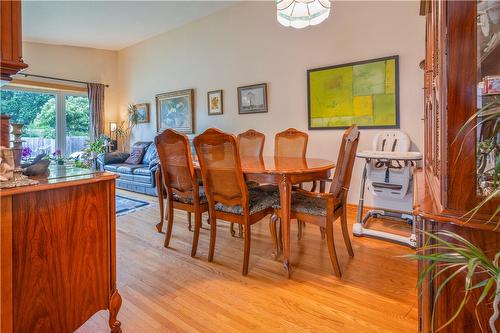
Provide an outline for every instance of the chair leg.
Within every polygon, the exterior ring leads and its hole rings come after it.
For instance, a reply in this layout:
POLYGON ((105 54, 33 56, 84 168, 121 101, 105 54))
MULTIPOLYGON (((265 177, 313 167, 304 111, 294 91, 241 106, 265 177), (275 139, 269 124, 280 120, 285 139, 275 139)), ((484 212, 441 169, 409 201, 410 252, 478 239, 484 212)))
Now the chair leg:
POLYGON ((238 236, 239 238, 243 238, 243 232, 244 234, 243 226, 240 224, 238 224, 238 236))
POLYGON ((192 227, 191 214, 192 216, 191 212, 187 212, 188 228, 189 231, 193 231, 192 227))
MULTIPOLYGON (((158 197, 159 202, 160 218, 160 222, 156 224, 156 227, 157 231, 161 233, 162 231, 163 223, 165 218, 164 213, 164 199, 163 195, 162 186, 158 185, 157 185, 158 197)), ((157 180, 157 184, 159 184, 161 184, 158 182, 157 180)), ((157 174, 159 174, 158 171, 157 174)))
POLYGON ((272 214, 270 218, 269 225, 269 227, 274 247, 273 256, 274 260, 276 260, 279 254, 280 248, 279 246, 277 233, 276 222, 278 218, 278 216, 274 214, 272 214))
POLYGON ((349 254, 353 258, 354 254, 350 239, 347 222, 346 210, 343 208, 342 214, 341 217, 341 222, 342 232, 345 244, 349 254))
POLYGON ((283 246, 282 229, 282 223, 281 219, 278 219, 279 223, 278 238, 279 252, 283 251, 283 246))
POLYGON ((230 224, 230 232, 232 237, 235 237, 234 223, 232 221, 230 224))
POLYGON ((311 190, 309 191, 314 192, 315 192, 317 187, 317 181, 313 181, 312 184, 311 190))
POLYGON ((244 238, 244 255, 243 268, 242 275, 245 276, 248 274, 249 258, 250 250, 251 232, 250 228, 251 228, 249 223, 247 223, 246 225, 245 223, 244 238))
POLYGON ((325 227, 320 227, 321 239, 325 239, 326 234, 325 233, 325 227))
POLYGON ((195 223, 193 237, 192 248, 191 253, 191 257, 195 257, 196 255, 199 237, 202 221, 202 216, 201 212, 195 212, 195 223))
POLYGON ((297 235, 297 239, 300 240, 302 239, 303 234, 303 230, 305 226, 305 222, 301 221, 302 220, 297 220, 298 231, 297 235))
POLYGON ((215 247, 216 235, 216 219, 214 218, 212 218, 212 213, 210 217, 209 216, 210 224, 210 241, 209 248, 208 261, 211 262, 213 261, 215 247))
POLYGON ((340 277, 341 279, 341 272, 336 253, 333 234, 333 223, 331 222, 327 222, 326 227, 326 236, 330 259, 336 276, 340 277))
POLYGON ((171 237, 173 227, 174 211, 173 206, 173 202, 168 201, 168 219, 166 235, 165 236, 164 247, 168 247, 171 237))

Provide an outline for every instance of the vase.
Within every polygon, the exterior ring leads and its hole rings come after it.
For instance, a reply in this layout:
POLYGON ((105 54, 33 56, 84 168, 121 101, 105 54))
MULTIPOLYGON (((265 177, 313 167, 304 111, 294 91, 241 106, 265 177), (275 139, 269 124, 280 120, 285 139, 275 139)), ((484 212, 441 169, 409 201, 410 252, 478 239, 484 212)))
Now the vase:
POLYGON ((23 128, 24 124, 20 123, 13 123, 11 124, 12 128, 12 132, 11 132, 14 136, 14 140, 10 141, 12 142, 12 149, 14 156, 14 163, 16 168, 19 168, 21 163, 22 151, 23 147, 22 146, 23 140, 21 140, 21 136, 23 133, 23 128))
POLYGON ((16 138, 21 138, 19 137, 23 134, 22 130, 24 125, 23 123, 13 123, 11 124, 12 128, 12 133, 15 137, 16 138))

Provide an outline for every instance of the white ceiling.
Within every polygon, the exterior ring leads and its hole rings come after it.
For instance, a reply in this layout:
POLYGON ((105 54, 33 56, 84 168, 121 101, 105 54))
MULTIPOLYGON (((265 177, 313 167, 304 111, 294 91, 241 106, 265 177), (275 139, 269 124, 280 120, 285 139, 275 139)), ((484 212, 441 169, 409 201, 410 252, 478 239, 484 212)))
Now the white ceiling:
POLYGON ((228 1, 23 1, 23 40, 27 41, 44 43, 88 47, 112 50, 119 50, 166 31, 170 30, 221 10, 235 3, 228 1))

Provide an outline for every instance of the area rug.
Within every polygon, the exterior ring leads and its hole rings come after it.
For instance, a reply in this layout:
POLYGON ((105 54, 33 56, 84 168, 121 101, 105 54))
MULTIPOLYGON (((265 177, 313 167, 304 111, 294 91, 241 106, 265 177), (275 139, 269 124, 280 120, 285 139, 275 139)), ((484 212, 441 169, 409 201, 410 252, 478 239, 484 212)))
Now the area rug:
POLYGON ((138 210, 146 207, 150 205, 148 202, 119 195, 116 195, 116 216, 119 216, 127 214, 138 210))

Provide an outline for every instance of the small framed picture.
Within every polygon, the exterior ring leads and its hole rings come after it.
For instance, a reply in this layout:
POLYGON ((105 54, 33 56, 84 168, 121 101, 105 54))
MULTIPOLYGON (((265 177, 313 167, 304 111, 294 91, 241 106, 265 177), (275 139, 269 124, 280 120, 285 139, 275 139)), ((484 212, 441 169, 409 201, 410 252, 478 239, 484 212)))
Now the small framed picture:
POLYGON ((209 115, 219 115, 223 114, 223 90, 214 90, 216 91, 211 91, 207 92, 208 114, 209 115))
POLYGON ((268 112, 267 97, 267 83, 262 83, 253 85, 238 87, 238 110, 239 114, 243 114, 260 113, 268 112))
POLYGON ((137 111, 138 119, 138 123, 149 123, 150 121, 150 116, 149 103, 144 103, 140 104, 136 104, 135 106, 137 111))

